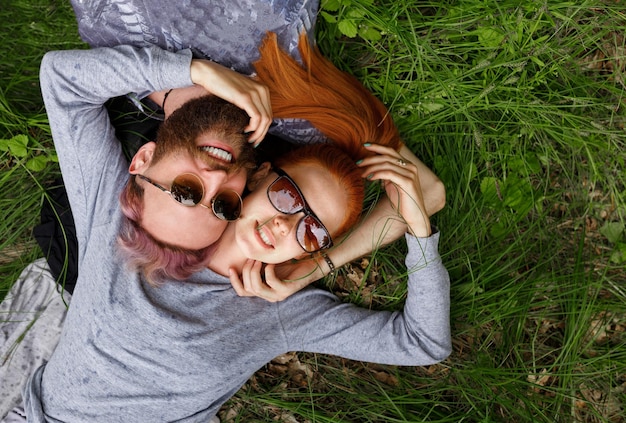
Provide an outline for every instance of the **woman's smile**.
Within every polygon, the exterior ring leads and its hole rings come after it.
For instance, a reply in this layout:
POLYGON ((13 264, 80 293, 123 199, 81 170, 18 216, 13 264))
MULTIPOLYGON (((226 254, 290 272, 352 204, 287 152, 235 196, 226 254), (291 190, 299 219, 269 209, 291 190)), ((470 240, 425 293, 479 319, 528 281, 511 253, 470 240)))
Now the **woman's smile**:
POLYGON ((256 225, 256 232, 260 241, 261 245, 265 248, 269 248, 274 249, 275 242, 273 240, 273 235, 265 225, 256 225))

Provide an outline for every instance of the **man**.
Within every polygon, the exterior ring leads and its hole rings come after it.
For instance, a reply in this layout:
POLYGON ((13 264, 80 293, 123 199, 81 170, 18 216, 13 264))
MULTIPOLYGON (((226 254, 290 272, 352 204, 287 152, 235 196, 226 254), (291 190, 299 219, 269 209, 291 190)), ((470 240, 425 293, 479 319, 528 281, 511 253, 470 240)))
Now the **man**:
MULTIPOLYGON (((83 70, 89 64, 75 63, 76 70, 85 80, 71 86, 79 86, 84 90, 77 93, 58 80, 48 91, 44 85, 43 92, 73 214, 77 227, 81 218, 93 225, 100 210, 81 210, 86 193, 94 197, 102 190, 114 190, 118 195, 129 173, 142 173, 165 186, 173 182, 176 172, 198 174, 205 188, 204 199, 210 201, 220 190, 229 189, 241 194, 245 185, 246 171, 252 161, 243 134, 250 133, 250 140, 258 143, 264 137, 271 121, 271 108, 266 88, 249 78, 207 60, 190 60, 190 54, 175 56, 183 58, 174 71, 154 67, 136 72, 124 68, 124 74, 136 76, 135 81, 113 77, 112 73, 120 74, 119 61, 126 53, 114 56, 107 63, 95 62, 89 73, 83 70), (203 109, 197 107, 191 111, 180 110, 184 119, 173 120, 171 126, 177 125, 165 135, 160 135, 157 143, 151 142, 143 146, 131 161, 130 169, 126 169, 120 146, 103 105, 108 98, 132 92, 143 93, 190 86, 196 83, 204 84, 207 91, 222 97, 243 109, 250 117, 249 124, 242 124, 242 119, 228 130, 237 134, 227 138, 225 133, 219 139, 214 132, 208 132, 216 119, 201 122, 191 114, 206 115, 203 109), (195 133, 187 133, 187 139, 174 138, 191 121, 196 122, 195 133), (154 81, 145 81, 142 72, 152 72, 154 81), (79 178, 68 179, 68 174, 73 174, 80 169, 79 178), (86 178, 93 174, 99 180, 93 181, 86 178), (97 174, 98 165, 106 166, 97 174)), ((205 249, 220 236, 227 222, 202 207, 184 207, 174 202, 157 189, 152 189, 143 179, 137 182, 143 190, 141 215, 136 216, 137 225, 156 241, 155 247, 183 253, 205 249)))
MULTIPOLYGON (((266 357, 252 358, 245 327, 254 327, 261 314, 272 316, 254 331, 259 338, 273 334, 255 347, 272 355, 266 346, 285 347, 280 308, 259 299, 250 300, 237 297, 225 277, 211 278, 207 269, 183 282, 170 281, 156 287, 148 283, 142 274, 126 267, 126 259, 118 254, 115 240, 124 221, 116 195, 128 177, 126 167, 120 164, 121 148, 113 135, 102 105, 106 98, 128 91, 157 90, 178 85, 191 60, 188 52, 170 53, 157 49, 138 49, 124 46, 109 49, 47 53, 42 63, 41 78, 43 92, 76 225, 79 244, 79 276, 60 341, 49 361, 32 375, 24 390, 25 413, 31 421, 207 421, 215 415, 220 405, 244 383, 254 366, 266 361, 266 357), (101 88, 93 76, 96 69, 106 73, 108 86, 101 88), (246 365, 227 368, 233 358, 233 351, 237 351, 237 361, 246 365)), ((416 359, 401 363, 429 363, 449 354, 447 315, 447 276, 437 256, 435 241, 429 249, 435 255, 423 258, 433 263, 439 277, 429 278, 430 271, 422 274, 426 281, 435 281, 440 289, 418 289, 420 293, 436 292, 444 305, 435 314, 424 308, 426 320, 443 320, 442 330, 431 328, 443 342, 432 351, 417 352, 416 359)), ((147 191, 164 170, 154 161, 156 148, 134 159, 131 169, 147 191)), ((295 331, 307 332, 310 328, 300 327, 311 316, 301 316, 309 297, 304 293, 287 305, 292 313, 285 318, 295 331)), ((202 167, 193 158, 197 148, 179 150, 162 160, 192 157, 177 170, 186 171, 187 165, 202 167)), ((346 309, 325 293, 319 293, 323 305, 344 314, 346 309)), ((343 322, 351 326, 370 312, 351 310, 343 322)), ((394 314, 384 313, 375 318, 380 324, 393 325, 398 319, 394 314)), ((374 333, 394 333, 389 326, 383 330, 374 325, 369 329, 374 333)), ((406 349, 402 347, 396 350, 409 360, 406 349)), ((412 308, 421 316, 421 312, 417 300, 412 308)), ((354 327, 352 332, 362 334, 363 328, 354 327)), ((312 317, 318 309, 313 307, 307 311, 312 317)), ((294 341, 306 338, 294 332, 294 341)), ((407 165, 398 157, 396 167, 407 165)), ((166 198, 161 189, 151 189, 166 198)), ((330 339, 328 345, 338 345, 330 339)))
MULTIPOLYGON (((246 168, 238 163, 246 146, 245 139, 233 142, 244 133, 251 133, 250 140, 263 139, 271 118, 267 94, 262 86, 229 70, 206 61, 192 59, 189 52, 169 53, 158 48, 140 49, 126 47, 88 50, 78 55, 67 52, 56 52, 56 61, 47 55, 42 62, 41 85, 56 148, 75 223, 78 242, 78 280, 65 326, 59 347, 45 368, 49 375, 60 369, 76 369, 74 342, 103 342, 113 346, 120 329, 102 324, 100 311, 106 309, 105 304, 124 302, 141 294, 146 280, 141 273, 127 267, 127 260, 120 255, 117 245, 117 237, 125 219, 120 209, 119 196, 131 174, 141 175, 170 187, 173 174, 191 172, 198 175, 205 190, 204 199, 209 199, 225 187, 242 192, 245 184, 246 168), (221 133, 217 133, 211 121, 190 118, 208 126, 194 138, 182 137, 175 139, 160 136, 159 143, 148 143, 133 158, 129 169, 104 106, 107 99, 131 92, 142 93, 189 86, 195 82, 242 107, 245 113, 219 101, 213 103, 220 112, 215 119, 226 114, 239 117, 221 133), (233 154, 232 160, 225 160, 223 152, 233 154), (247 126, 245 114, 252 116, 247 126)), ((187 207, 177 203, 145 180, 136 181, 143 190, 143 212, 138 223, 158 241, 182 248, 203 248, 219 237, 226 223, 204 207, 187 207), (161 229, 177 226, 179 230, 169 234, 161 229)), ((46 392, 40 374, 29 381, 26 398, 34 398, 43 393, 62 396, 66 392, 46 392)), ((140 321, 149 311, 145 306, 120 319, 120 324, 143 330, 140 321)), ((27 415, 40 420, 44 411, 35 407, 38 402, 27 401, 27 415)), ((191 106, 179 112, 200 113, 191 106)))
POLYGON ((123 223, 120 235, 120 243, 133 265, 149 279, 155 282, 163 276, 184 279, 204 266, 211 246, 223 231, 227 223, 238 218, 241 206, 241 196, 249 173, 254 168, 254 159, 244 131, 249 119, 244 111, 218 97, 205 95, 186 102, 165 121, 158 132, 156 142, 149 142, 140 147, 132 159, 129 169, 131 176, 120 197, 123 212, 127 219, 123 223))

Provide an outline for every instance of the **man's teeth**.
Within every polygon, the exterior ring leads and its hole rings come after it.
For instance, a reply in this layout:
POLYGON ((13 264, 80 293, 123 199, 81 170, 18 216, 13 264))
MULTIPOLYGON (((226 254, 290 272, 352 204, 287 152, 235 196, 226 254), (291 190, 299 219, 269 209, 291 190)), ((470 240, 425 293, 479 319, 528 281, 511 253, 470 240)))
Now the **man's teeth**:
POLYGON ((266 245, 271 246, 272 246, 271 242, 267 235, 266 235, 262 229, 258 229, 259 234, 262 240, 266 245))
POLYGON ((201 149, 201 150, 206 152, 210 155, 218 159, 229 163, 232 162, 232 158, 233 158, 232 154, 224 150, 211 146, 203 146, 199 148, 201 149))

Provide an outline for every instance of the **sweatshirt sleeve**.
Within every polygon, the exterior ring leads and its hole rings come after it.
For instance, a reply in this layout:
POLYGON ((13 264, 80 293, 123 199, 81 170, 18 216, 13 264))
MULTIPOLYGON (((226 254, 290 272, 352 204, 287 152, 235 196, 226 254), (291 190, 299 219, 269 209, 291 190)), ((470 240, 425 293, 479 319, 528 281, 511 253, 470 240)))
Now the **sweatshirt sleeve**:
POLYGON ((43 58, 40 71, 41 88, 54 142, 77 230, 80 245, 90 228, 109 223, 120 191, 128 176, 128 164, 124 158, 120 143, 117 139, 104 104, 108 99, 131 92, 142 93, 191 85, 190 74, 190 51, 171 53, 155 47, 141 49, 128 46, 87 50, 50 51, 43 58))
POLYGON ((281 305, 281 321, 285 330, 288 350, 299 350, 338 355, 350 359, 396 365, 429 365, 445 359, 451 353, 451 340, 449 311, 450 305, 449 293, 450 283, 448 272, 443 265, 438 252, 439 232, 426 239, 407 236, 409 251, 405 261, 409 272, 408 293, 404 310, 395 312, 366 310, 351 304, 342 303, 332 294, 319 290, 305 290, 292 301, 286 300, 281 305))

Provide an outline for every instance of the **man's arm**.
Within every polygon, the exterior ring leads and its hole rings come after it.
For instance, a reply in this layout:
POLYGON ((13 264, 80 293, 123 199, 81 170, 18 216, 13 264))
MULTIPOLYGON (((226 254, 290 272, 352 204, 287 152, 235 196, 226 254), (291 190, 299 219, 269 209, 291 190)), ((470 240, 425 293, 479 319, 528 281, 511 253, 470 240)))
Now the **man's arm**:
POLYGON ((332 354, 351 359, 394 365, 428 365, 439 362, 446 358, 451 352, 450 301, 449 291, 450 279, 438 253, 439 232, 425 238, 417 238, 407 234, 408 255, 405 261, 408 274, 408 291, 403 311, 376 311, 340 301, 333 294, 315 289, 297 293, 278 305, 285 332, 289 350, 332 354))
POLYGON ((127 176, 127 165, 104 105, 109 98, 132 92, 146 92, 171 87, 188 85, 192 83, 189 72, 191 57, 190 52, 172 53, 156 48, 142 49, 120 46, 121 47, 86 50, 75 50, 48 52, 43 58, 40 71, 41 88, 60 165, 76 225, 79 242, 83 240, 89 229, 109 222, 121 188, 127 176))

